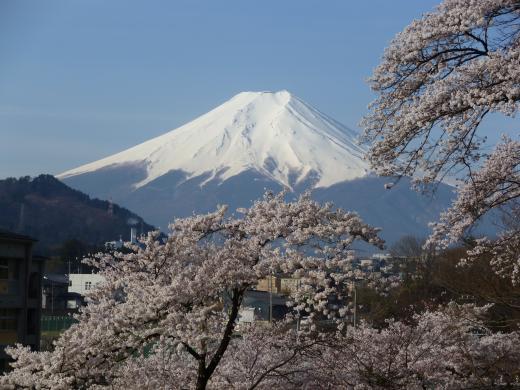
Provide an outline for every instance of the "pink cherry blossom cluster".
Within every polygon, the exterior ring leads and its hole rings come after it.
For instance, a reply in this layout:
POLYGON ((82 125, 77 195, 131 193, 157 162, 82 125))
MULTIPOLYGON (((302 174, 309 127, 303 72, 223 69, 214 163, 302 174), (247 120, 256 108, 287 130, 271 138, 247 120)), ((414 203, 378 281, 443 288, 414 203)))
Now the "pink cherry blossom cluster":
POLYGON ((364 324, 357 328, 348 328, 346 333, 327 346, 308 351, 311 356, 313 369, 309 374, 317 388, 358 389, 423 389, 498 388, 502 386, 517 386, 520 382, 520 336, 518 332, 507 334, 493 333, 482 323, 481 316, 487 308, 478 308, 472 305, 461 305, 451 304, 432 312, 426 312, 415 316, 413 323, 407 323, 389 320, 387 328, 378 330, 364 324))
POLYGON ((182 375, 187 386, 205 388, 216 371, 237 332, 235 327, 242 301, 247 290, 256 286, 258 281, 275 273, 282 272, 300 280, 300 289, 293 295, 294 316, 304 322, 301 338, 319 333, 318 321, 327 320, 338 325, 346 313, 341 304, 345 291, 346 272, 350 269, 353 256, 350 246, 354 240, 362 240, 380 247, 384 242, 377 236, 378 230, 363 223, 356 214, 335 209, 329 204, 322 206, 305 195, 292 202, 285 202, 283 193, 276 196, 269 194, 248 209, 242 210, 242 218, 227 217, 224 206, 214 213, 176 220, 170 227, 172 232, 164 242, 156 233, 150 233, 132 253, 100 254, 88 262, 98 268, 106 280, 88 295, 88 304, 77 317, 78 322, 63 334, 55 344, 53 352, 32 352, 22 347, 10 349, 14 370, 2 379, 3 383, 20 386, 58 389, 109 386, 119 381, 126 363, 138 356, 144 357, 152 345, 155 349, 153 355, 161 355, 170 350, 175 361, 171 368, 172 375, 182 375), (334 297, 339 304, 330 305, 329 297, 334 297))
MULTIPOLYGON (((445 0, 432 12, 413 22, 395 37, 371 79, 372 86, 379 96, 372 104, 370 114, 363 120, 365 140, 372 143, 369 158, 375 170, 385 175, 415 175, 415 185, 429 184, 452 174, 459 175, 463 183, 451 208, 442 214, 440 222, 434 225, 434 230, 428 244, 443 248, 458 241, 484 216, 495 215, 499 210, 510 215, 520 197, 519 173, 520 149, 518 140, 505 138, 491 154, 484 153, 483 144, 486 140, 477 133, 481 123, 488 114, 499 113, 513 117, 519 110, 520 96, 520 2, 516 0, 445 0)), ((515 283, 520 282, 519 229, 510 225, 500 229, 497 239, 481 238, 468 254, 468 260, 476 256, 489 255, 494 268, 500 275, 512 277, 515 283)))
POLYGON ((433 12, 425 15, 411 24, 393 40, 371 79, 372 88, 380 95, 371 105, 371 111, 362 123, 365 130, 364 139, 373 143, 369 156, 372 166, 379 172, 386 175, 410 175, 418 172, 426 183, 441 177, 456 168, 467 168, 483 157, 480 148, 483 139, 477 136, 476 131, 481 121, 488 113, 497 112, 512 115, 517 112, 520 99, 520 6, 517 0, 446 0, 433 12))
MULTIPOLYGON (((504 138, 503 142, 497 146, 496 150, 487 159, 482 168, 471 176, 471 180, 459 189, 457 198, 450 209, 441 214, 440 222, 433 224, 434 230, 426 245, 435 245, 444 248, 462 238, 467 231, 478 221, 495 209, 500 208, 509 213, 515 218, 520 218, 520 214, 515 205, 520 196, 520 142, 504 138)), ((487 254, 491 255, 491 262, 497 273, 505 277, 510 277, 514 283, 520 282, 520 224, 515 223, 507 225, 497 239, 482 238, 476 240, 476 244, 469 252, 466 260, 487 254)))
POLYGON ((88 304, 77 316, 78 321, 55 342, 53 351, 36 352, 19 345, 6 350, 13 357, 12 371, 0 378, 1 388, 72 389, 231 389, 314 388, 318 389, 419 388, 453 388, 520 384, 520 334, 516 332, 505 334, 491 332, 480 318, 486 309, 452 304, 435 311, 417 314, 411 323, 389 321, 385 329, 375 329, 365 322, 356 328, 347 324, 344 317, 347 311, 341 300, 352 272, 350 243, 356 238, 382 246, 375 229, 363 223, 357 215, 333 209, 331 205, 322 206, 305 196, 294 202, 285 202, 282 195, 268 195, 244 211, 242 218, 226 217, 225 207, 214 213, 178 220, 171 225, 171 235, 163 241, 156 232, 149 234, 132 253, 100 254, 88 262, 98 267, 106 280, 88 295, 88 304), (283 320, 269 324, 254 323, 237 329, 238 312, 246 291, 274 272, 283 272, 299 278, 302 284, 292 298, 293 312, 283 320))

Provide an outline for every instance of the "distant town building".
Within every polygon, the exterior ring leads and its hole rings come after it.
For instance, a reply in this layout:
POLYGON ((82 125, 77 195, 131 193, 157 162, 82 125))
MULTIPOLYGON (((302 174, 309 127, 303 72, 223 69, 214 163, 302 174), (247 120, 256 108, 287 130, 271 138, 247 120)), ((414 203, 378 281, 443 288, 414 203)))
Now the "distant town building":
POLYGON ((90 273, 88 274, 73 274, 69 275, 69 284, 68 293, 76 293, 82 295, 84 295, 92 289, 98 284, 105 280, 102 275, 94 273, 90 273))
POLYGON ((255 322, 255 313, 257 309, 253 307, 243 307, 243 305, 240 309, 238 319, 239 325, 246 324, 251 324, 255 322))
POLYGON ((279 277, 275 276, 272 276, 265 278, 258 281, 256 289, 258 291, 262 291, 275 293, 279 293, 281 290, 281 282, 279 277))
POLYGON ((281 293, 288 295, 292 293, 293 292, 297 291, 300 286, 301 282, 298 278, 286 277, 280 277, 280 283, 281 293))
POLYGON ((369 267, 373 266, 374 261, 372 260, 374 259, 361 259, 360 262, 361 267, 369 267))
POLYGON ((292 292, 296 291, 299 286, 299 279, 288 276, 282 275, 275 275, 259 280, 256 287, 256 291, 262 291, 288 295, 292 292))
POLYGON ((289 310, 286 304, 287 302, 287 297, 283 295, 275 293, 269 293, 264 291, 252 290, 248 290, 245 294, 239 314, 239 323, 258 322, 267 322, 271 320, 281 320, 289 310))
MULTIPOLYGON (((119 250, 123 248, 125 246, 125 242, 123 240, 121 234, 120 237, 118 241, 109 241, 104 244, 106 250, 111 251, 119 250)), ((139 244, 137 233, 137 229, 135 226, 131 226, 130 229, 130 241, 127 243, 134 244, 139 244)), ((134 222, 136 221, 132 221, 130 222, 134 222)))
POLYGON ((73 292, 69 292, 69 276, 64 274, 46 273, 43 278, 42 311, 44 315, 60 316, 69 314, 71 310, 76 309, 81 306, 83 300, 81 295, 73 292))
POLYGON ((114 251, 123 248, 124 244, 121 235, 120 238, 118 241, 109 241, 104 244, 106 250, 110 251, 114 251))
POLYGON ((7 367, 7 356, 4 351, 6 346, 18 343, 29 346, 34 350, 38 350, 40 345, 42 289, 42 280, 45 258, 36 256, 32 254, 33 245, 36 240, 30 237, 3 230, 0 230, 0 371, 4 371, 7 367))
POLYGON ((392 258, 391 254, 387 253, 376 253, 372 255, 373 260, 374 259, 381 260, 387 260, 392 258))

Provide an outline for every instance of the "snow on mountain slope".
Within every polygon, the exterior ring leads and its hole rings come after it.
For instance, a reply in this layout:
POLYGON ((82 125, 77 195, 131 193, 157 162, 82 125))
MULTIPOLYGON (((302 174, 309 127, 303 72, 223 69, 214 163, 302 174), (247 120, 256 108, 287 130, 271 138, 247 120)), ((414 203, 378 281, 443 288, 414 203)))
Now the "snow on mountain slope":
POLYGON ((185 171, 187 179, 207 174, 207 178, 201 185, 215 178, 223 181, 247 171, 253 170, 270 179, 289 188, 309 178, 313 179, 315 188, 328 187, 337 183, 367 176, 369 166, 363 159, 364 149, 356 144, 356 134, 350 130, 286 91, 273 92, 243 92, 209 112, 174 130, 119 153, 63 173, 57 178, 65 179, 102 169, 135 164, 144 167, 146 171, 145 178, 137 181, 132 185, 137 189, 172 171, 185 171))

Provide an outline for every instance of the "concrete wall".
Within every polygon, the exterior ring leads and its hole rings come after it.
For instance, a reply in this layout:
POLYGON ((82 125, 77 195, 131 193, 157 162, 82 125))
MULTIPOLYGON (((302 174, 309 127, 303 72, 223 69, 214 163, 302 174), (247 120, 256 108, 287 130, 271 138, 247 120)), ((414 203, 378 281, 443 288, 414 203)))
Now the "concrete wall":
POLYGON ((98 284, 105 280, 101 275, 97 274, 89 273, 91 274, 71 274, 69 277, 69 285, 68 292, 78 293, 84 295, 90 290, 94 288, 98 284))

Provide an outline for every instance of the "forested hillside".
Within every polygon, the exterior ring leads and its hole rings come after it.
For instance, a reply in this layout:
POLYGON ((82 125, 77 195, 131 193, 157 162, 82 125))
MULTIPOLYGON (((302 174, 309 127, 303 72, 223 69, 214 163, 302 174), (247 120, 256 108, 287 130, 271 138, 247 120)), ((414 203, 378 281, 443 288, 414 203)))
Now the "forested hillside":
POLYGON ((37 177, 8 178, 0 181, 0 228, 27 234, 39 240, 37 247, 37 252, 46 254, 51 253, 61 246, 63 242, 73 239, 80 241, 88 246, 98 246, 106 241, 115 240, 122 236, 123 240, 128 240, 130 233, 130 224, 135 224, 138 233, 150 231, 153 227, 143 221, 141 217, 115 204, 111 206, 109 201, 94 199, 79 191, 72 189, 50 175, 41 175, 37 177))

